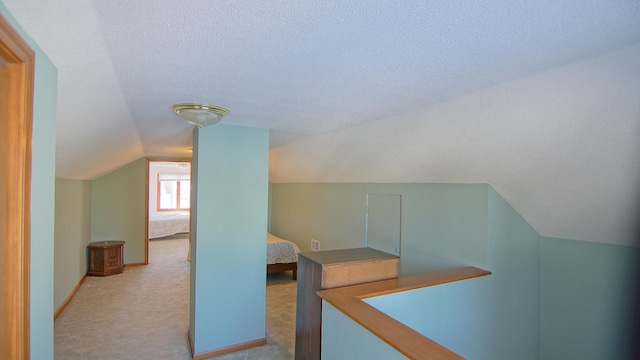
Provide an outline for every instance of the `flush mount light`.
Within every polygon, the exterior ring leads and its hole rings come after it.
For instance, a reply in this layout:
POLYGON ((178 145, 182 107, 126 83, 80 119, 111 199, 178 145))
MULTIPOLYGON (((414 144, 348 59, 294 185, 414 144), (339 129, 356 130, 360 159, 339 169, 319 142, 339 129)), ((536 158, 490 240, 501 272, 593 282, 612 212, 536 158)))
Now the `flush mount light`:
POLYGON ((198 127, 198 128, 202 128, 207 125, 218 123, 221 119, 229 113, 228 109, 219 106, 200 103, 177 103, 172 105, 172 109, 185 121, 198 127))

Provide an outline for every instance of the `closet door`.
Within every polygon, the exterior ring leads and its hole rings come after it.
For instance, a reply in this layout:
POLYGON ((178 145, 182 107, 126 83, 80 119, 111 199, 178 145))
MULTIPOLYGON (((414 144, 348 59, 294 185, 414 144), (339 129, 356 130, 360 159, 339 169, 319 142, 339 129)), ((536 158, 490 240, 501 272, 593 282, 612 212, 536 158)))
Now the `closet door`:
POLYGON ((366 239, 366 246, 397 256, 401 256, 401 214, 402 196, 393 194, 383 194, 367 193, 366 239))

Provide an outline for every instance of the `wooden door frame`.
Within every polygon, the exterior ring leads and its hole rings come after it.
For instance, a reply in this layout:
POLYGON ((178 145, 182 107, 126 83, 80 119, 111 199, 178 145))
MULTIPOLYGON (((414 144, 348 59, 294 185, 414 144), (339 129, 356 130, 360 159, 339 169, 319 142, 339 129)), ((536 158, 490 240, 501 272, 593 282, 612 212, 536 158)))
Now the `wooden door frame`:
POLYGON ((0 340, 0 359, 29 359, 30 336, 29 318, 30 222, 31 190, 31 150, 35 53, 0 13, 0 56, 6 61, 8 70, 7 121, 2 127, 6 132, 6 143, 0 146, 6 146, 6 158, 0 160, 0 170, 7 179, 4 188, 0 189, 3 193, 2 206, 6 206, 6 215, 0 221, 3 230, 0 236, 0 250, 5 251, 4 269, 0 269, 0 317, 6 319, 6 323, 2 325, 0 340))
POLYGON ((192 159, 187 159, 165 158, 153 157, 155 158, 146 158, 146 186, 146 193, 145 198, 146 202, 145 207, 146 211, 145 216, 145 258, 144 265, 149 265, 149 207, 150 195, 149 188, 150 178, 149 180, 150 172, 150 164, 153 162, 179 162, 184 163, 188 162, 190 164, 192 163, 192 159))

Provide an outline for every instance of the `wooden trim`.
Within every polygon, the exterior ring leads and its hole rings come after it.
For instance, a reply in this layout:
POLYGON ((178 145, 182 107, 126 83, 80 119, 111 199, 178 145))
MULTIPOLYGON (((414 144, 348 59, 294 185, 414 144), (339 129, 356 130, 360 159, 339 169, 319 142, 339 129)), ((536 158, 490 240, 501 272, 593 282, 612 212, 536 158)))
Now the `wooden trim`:
POLYGON ((190 331, 190 329, 187 330, 188 345, 189 343, 190 352, 193 359, 194 353, 194 347, 192 337, 190 331))
POLYGON ((146 201, 145 206, 145 256, 144 265, 148 265, 149 261, 149 186, 150 162, 187 162, 192 163, 192 159, 173 159, 157 158, 146 158, 146 170, 145 197, 146 201))
POLYGON ((87 276, 86 272, 74 288, 70 293, 63 303, 61 305, 56 311, 54 314, 54 320, 58 319, 57 318, 67 305, 79 289, 87 277, 87 276))
POLYGON ((298 263, 295 262, 291 263, 285 263, 267 264, 267 266, 266 270, 267 274, 275 273, 292 270, 293 274, 292 275, 292 280, 297 280, 297 264, 298 263))
POLYGON ((148 263, 143 262, 140 262, 136 263, 128 263, 124 264, 125 268, 127 267, 131 267, 142 266, 148 265, 148 263))
POLYGON ((148 265, 149 253, 149 174, 150 164, 151 160, 147 157, 146 162, 145 188, 145 256, 144 263, 148 265))
POLYGON ((463 267, 436 272, 406 277, 361 284, 341 288, 343 293, 348 295, 355 296, 361 299, 380 296, 394 293, 407 291, 437 285, 473 278, 489 275, 491 272, 473 267, 463 267))
POLYGON ((411 359, 463 359, 462 357, 410 328, 366 303, 362 300, 367 298, 400 292, 463 280, 489 275, 491 272, 473 267, 455 269, 403 278, 393 279, 345 287, 318 291, 318 295, 356 322, 404 355, 411 359))
POLYGON ((0 236, 0 247, 4 253, 0 257, 0 282, 2 287, 0 291, 0 318, 2 322, 0 330, 0 358, 15 359, 28 359, 30 343, 29 337, 30 271, 30 251, 31 162, 32 122, 35 53, 14 29, 4 17, 0 15, 0 55, 7 63, 7 92, 3 94, 7 105, 0 129, 4 133, 2 139, 3 157, 0 161, 0 170, 5 178, 0 191, 0 204, 3 208, 1 221, 3 230, 0 236))
MULTIPOLYGON (((210 358, 210 357, 222 355, 247 349, 255 347, 262 346, 266 344, 266 338, 258 339, 246 342, 228 346, 208 351, 193 354, 193 349, 192 352, 193 356, 193 360, 200 360, 210 358)), ((191 338, 190 340, 190 346, 191 344, 191 338)))

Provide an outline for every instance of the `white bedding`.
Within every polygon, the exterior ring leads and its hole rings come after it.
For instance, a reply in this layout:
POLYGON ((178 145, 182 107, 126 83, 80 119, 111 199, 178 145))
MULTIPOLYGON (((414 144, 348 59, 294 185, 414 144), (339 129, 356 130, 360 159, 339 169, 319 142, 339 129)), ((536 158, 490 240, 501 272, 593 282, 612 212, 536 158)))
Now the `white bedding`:
POLYGON ((173 235, 180 233, 188 233, 190 230, 190 218, 189 213, 172 212, 168 213, 162 213, 149 216, 149 239, 163 237, 173 235))
POLYGON ((267 232, 267 264, 288 263, 297 262, 299 250, 298 246, 294 243, 280 238, 267 232))

